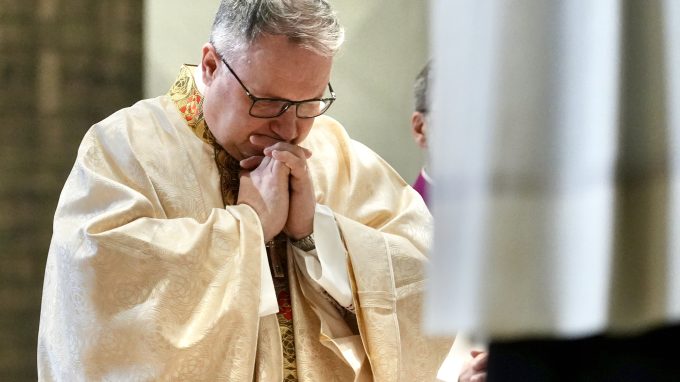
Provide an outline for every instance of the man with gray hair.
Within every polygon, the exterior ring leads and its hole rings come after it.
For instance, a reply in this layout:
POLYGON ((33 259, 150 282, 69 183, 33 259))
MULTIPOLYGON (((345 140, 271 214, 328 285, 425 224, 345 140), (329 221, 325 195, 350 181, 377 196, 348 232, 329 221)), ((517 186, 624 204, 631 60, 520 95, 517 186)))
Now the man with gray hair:
POLYGON ((323 115, 337 98, 330 82, 331 60, 343 41, 343 30, 326 0, 224 1, 220 4, 209 43, 203 45, 200 66, 184 66, 168 94, 139 102, 94 125, 84 137, 73 169, 63 189, 54 219, 54 232, 46 267, 38 346, 38 367, 40 380, 371 381, 433 381, 451 341, 426 339, 421 333, 420 314, 425 255, 430 239, 431 218, 422 200, 376 153, 348 137, 340 123, 323 115))

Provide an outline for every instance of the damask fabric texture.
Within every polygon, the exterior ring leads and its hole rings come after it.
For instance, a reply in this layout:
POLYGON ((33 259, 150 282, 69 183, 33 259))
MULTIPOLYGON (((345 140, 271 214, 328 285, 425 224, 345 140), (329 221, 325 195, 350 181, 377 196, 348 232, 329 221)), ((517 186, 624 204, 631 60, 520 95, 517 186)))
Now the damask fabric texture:
MULTIPOLYGON (((197 138, 169 96, 140 101, 93 126, 83 139, 76 162, 62 193, 55 216, 54 233, 47 262, 38 346, 38 367, 40 380, 146 380, 273 381, 282 379, 282 354, 280 330, 275 313, 260 317, 259 304, 261 290, 263 238, 258 217, 248 205, 224 205, 212 146, 197 138)), ((345 245, 357 321, 351 322, 304 275, 291 247, 286 247, 298 380, 303 381, 361 381, 432 380, 452 341, 426 339, 420 329, 420 312, 426 248, 429 244, 431 218, 421 198, 374 152, 349 138, 340 124, 328 117, 319 117, 304 145, 314 153, 308 164, 315 183, 317 202, 332 209, 345 245)))

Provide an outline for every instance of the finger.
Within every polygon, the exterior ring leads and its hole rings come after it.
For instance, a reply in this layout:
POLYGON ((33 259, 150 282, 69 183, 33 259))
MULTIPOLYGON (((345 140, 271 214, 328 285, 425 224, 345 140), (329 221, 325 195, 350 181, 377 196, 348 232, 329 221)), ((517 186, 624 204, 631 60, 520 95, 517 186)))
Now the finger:
POLYGON ((272 165, 273 158, 265 156, 264 155, 261 160, 259 165, 258 165, 256 170, 252 170, 254 171, 258 170, 271 172, 273 164, 272 165))
POLYGON ((300 146, 298 146, 303 152, 306 159, 307 159, 311 158, 312 154, 312 151, 304 147, 300 146))
POLYGON ((291 175, 296 178, 301 178, 307 175, 307 167, 306 160, 302 159, 287 151, 283 151, 274 150, 272 153, 272 157, 277 160, 283 162, 290 170, 291 175))
POLYGON ((486 370, 488 362, 488 353, 480 353, 473 361, 472 366, 473 370, 477 371, 481 371, 486 370))
POLYGON ((282 141, 265 135, 255 134, 249 137, 250 142, 264 149, 292 150, 299 150, 299 154, 296 155, 304 156, 307 158, 311 158, 312 152, 308 149, 288 142, 282 141))
POLYGON ((268 147, 273 145, 280 141, 280 140, 264 135, 258 134, 254 134, 249 137, 250 142, 253 144, 262 148, 268 147))
POLYGON ((474 358, 478 355, 482 353, 484 353, 484 351, 476 350, 471 350, 470 353, 470 355, 474 358))
POLYGON ((279 142, 275 144, 270 146, 269 146, 264 149, 264 154, 269 155, 272 151, 276 150, 281 151, 288 151, 299 157, 307 159, 311 157, 312 153, 310 150, 303 147, 285 142, 279 142))
POLYGON ((283 162, 279 160, 273 159, 272 160, 272 172, 276 175, 281 176, 281 178, 286 178, 290 175, 291 171, 289 167, 283 162))
POLYGON ((306 159, 307 159, 311 158, 312 154, 312 151, 306 148, 302 147, 301 147, 303 150, 305 154, 306 159))
POLYGON ((485 382, 486 380, 486 373, 479 373, 481 374, 476 374, 471 377, 470 380, 472 382, 485 382))
POLYGON ((258 167, 265 157, 261 156, 253 156, 248 158, 247 158, 240 161, 239 163, 242 168, 248 170, 252 170, 258 167))

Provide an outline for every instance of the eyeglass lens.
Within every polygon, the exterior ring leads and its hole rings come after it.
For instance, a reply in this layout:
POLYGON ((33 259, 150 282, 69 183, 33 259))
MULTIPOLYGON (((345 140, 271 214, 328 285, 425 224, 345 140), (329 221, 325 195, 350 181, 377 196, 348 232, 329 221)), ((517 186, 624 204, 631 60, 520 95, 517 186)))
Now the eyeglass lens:
MULTIPOLYGON (((250 114, 254 116, 266 118, 275 117, 282 114, 293 104, 289 102, 281 100, 256 100, 251 107, 250 114)), ((330 102, 322 100, 314 100, 295 104, 296 110, 296 115, 301 118, 312 118, 321 115, 327 110, 330 105, 330 102)))

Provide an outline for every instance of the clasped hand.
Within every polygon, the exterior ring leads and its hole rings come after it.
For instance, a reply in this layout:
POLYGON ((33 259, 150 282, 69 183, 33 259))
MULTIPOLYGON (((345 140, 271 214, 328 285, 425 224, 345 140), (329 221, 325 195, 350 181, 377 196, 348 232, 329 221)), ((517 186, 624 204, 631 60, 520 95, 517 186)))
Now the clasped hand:
POLYGON ((470 354, 472 358, 467 361, 464 365, 458 380, 460 382, 485 382, 487 375, 488 353, 476 350, 472 350, 470 354))
POLYGON ((251 143, 263 148, 263 155, 246 158, 240 162, 242 169, 240 177, 238 204, 247 204, 255 210, 261 221, 265 241, 269 241, 277 234, 282 231, 294 239, 300 239, 312 233, 315 208, 315 199, 313 183, 308 171, 307 160, 312 155, 309 150, 294 144, 281 141, 262 135, 253 135, 250 139, 251 143))

